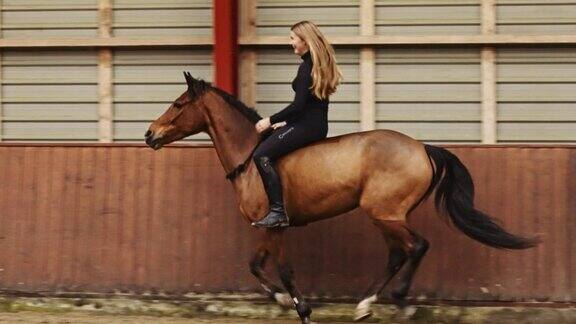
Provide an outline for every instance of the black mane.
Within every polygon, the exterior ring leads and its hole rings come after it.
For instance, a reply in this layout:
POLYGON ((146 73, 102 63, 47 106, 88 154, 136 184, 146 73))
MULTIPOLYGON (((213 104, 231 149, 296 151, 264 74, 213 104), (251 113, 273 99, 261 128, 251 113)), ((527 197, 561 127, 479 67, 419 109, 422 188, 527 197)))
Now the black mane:
POLYGON ((201 79, 192 78, 192 82, 188 83, 189 87, 188 91, 191 96, 198 96, 210 90, 214 91, 217 94, 225 100, 230 106, 234 108, 238 111, 254 124, 262 118, 255 109, 247 106, 240 100, 221 89, 210 84, 210 82, 207 82, 201 79))

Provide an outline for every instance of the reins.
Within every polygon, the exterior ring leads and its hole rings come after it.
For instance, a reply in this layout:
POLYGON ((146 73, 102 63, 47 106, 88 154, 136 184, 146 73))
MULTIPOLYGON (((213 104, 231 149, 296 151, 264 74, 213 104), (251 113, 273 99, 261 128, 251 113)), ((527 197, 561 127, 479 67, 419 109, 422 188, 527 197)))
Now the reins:
POLYGON ((235 167, 235 168, 226 174, 226 179, 232 181, 242 173, 246 170, 249 163, 252 158, 255 151, 260 143, 270 135, 272 133, 269 131, 267 131, 263 133, 258 142, 252 150, 248 157, 244 160, 244 162, 235 167))

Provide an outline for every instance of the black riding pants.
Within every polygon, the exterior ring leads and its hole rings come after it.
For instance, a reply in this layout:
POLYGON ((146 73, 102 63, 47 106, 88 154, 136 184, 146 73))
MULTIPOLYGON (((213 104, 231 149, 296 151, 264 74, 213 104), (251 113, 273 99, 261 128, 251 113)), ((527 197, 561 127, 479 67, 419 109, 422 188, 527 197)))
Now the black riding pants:
POLYGON ((283 156, 295 150, 313 142, 326 138, 328 130, 327 122, 314 123, 296 122, 292 124, 288 124, 273 131, 271 135, 262 142, 259 145, 254 152, 253 158, 257 164, 259 159, 266 156, 269 160, 274 161, 283 156))

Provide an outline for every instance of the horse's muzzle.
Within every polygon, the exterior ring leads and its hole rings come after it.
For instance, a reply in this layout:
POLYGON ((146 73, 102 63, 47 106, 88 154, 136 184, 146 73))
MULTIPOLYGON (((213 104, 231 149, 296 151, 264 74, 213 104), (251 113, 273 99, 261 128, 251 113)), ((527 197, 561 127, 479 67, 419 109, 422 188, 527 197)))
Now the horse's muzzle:
POLYGON ((153 149, 156 150, 160 149, 162 146, 162 142, 161 144, 162 137, 156 137, 149 129, 145 134, 145 141, 148 146, 153 149))

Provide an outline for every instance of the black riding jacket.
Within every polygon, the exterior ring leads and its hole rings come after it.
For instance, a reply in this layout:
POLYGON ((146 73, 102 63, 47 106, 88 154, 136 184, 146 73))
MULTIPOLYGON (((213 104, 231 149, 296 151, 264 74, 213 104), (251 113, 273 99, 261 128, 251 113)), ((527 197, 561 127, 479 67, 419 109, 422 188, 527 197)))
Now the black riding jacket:
POLYGON ((289 124, 297 122, 311 123, 320 126, 325 126, 321 124, 327 124, 327 116, 329 99, 322 100, 314 95, 310 88, 312 85, 312 75, 311 75, 313 63, 310 50, 300 57, 303 60, 299 67, 297 75, 292 82, 292 88, 295 92, 294 100, 287 107, 270 117, 271 124, 285 121, 289 124))

